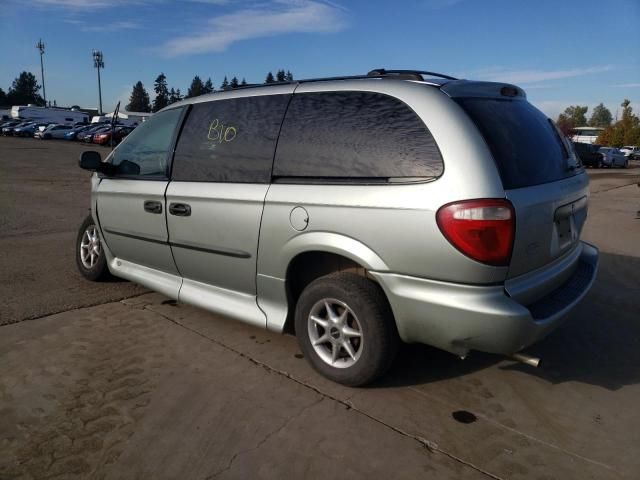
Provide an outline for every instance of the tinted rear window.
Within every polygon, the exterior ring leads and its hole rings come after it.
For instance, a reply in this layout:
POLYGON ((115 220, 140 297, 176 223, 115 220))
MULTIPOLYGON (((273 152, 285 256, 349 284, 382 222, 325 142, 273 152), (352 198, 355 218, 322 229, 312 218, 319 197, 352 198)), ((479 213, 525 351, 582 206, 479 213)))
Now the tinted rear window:
POLYGON ((361 178, 435 177, 441 175, 443 168, 442 159, 436 143, 425 125, 413 110, 396 98, 374 92, 324 92, 295 94, 288 109, 279 139, 273 175, 281 177, 303 177, 353 179, 361 178))
POLYGON ((505 190, 536 185, 556 181, 574 175, 578 171, 568 169, 568 156, 567 149, 552 122, 541 112, 528 102, 523 100, 480 98, 458 98, 456 100, 473 120, 486 140, 499 170, 505 190))

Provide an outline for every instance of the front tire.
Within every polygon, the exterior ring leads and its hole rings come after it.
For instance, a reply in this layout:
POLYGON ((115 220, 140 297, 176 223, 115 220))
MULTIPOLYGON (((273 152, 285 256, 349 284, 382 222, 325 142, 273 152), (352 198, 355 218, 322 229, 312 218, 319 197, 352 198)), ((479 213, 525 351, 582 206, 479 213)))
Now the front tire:
POLYGON ((106 258, 102 247, 97 225, 90 214, 83 222, 78 232, 76 242, 76 263, 79 271, 86 279, 96 282, 110 279, 111 275, 108 269, 106 258))
POLYGON ((315 370, 333 381, 350 386, 361 386, 371 382, 384 374, 392 364, 398 349, 399 339, 392 313, 383 291, 377 284, 366 278, 351 273, 339 272, 318 278, 306 287, 298 300, 295 313, 295 326, 298 342, 304 355, 315 370))

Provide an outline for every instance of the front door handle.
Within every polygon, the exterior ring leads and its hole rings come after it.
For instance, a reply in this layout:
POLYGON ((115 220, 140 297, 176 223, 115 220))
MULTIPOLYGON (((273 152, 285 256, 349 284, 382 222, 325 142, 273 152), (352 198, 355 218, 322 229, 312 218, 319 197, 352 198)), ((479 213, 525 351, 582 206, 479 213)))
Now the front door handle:
POLYGON ((144 204, 144 210, 147 212, 157 214, 161 214, 162 212, 162 203, 157 201, 145 201, 144 204))
POLYGON ((171 203, 169 206, 169 210, 170 214, 177 216, 191 216, 191 209, 190 205, 181 203, 171 203))

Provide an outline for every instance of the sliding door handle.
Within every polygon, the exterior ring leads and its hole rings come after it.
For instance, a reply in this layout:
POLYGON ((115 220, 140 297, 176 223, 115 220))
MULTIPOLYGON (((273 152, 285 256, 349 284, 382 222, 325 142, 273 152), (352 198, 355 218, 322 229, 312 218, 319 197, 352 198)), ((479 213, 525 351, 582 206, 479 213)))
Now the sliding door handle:
POLYGON ((162 212, 162 203, 157 201, 145 201, 144 204, 144 210, 147 212, 155 214, 161 214, 162 212))
POLYGON ((169 206, 169 213, 176 216, 191 216, 191 209, 190 205, 181 203, 171 203, 169 206))

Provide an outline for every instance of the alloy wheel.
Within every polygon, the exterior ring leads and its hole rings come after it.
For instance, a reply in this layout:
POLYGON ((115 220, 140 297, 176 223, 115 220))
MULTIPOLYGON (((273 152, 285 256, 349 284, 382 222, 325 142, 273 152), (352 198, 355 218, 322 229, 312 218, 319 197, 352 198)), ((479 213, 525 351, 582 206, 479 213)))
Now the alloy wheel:
POLYGON ((347 304, 339 300, 331 298, 325 298, 315 303, 311 309, 308 318, 308 333, 311 344, 315 351, 322 360, 329 365, 336 368, 347 368, 353 366, 361 356, 363 348, 363 332, 357 317, 347 304))

